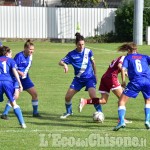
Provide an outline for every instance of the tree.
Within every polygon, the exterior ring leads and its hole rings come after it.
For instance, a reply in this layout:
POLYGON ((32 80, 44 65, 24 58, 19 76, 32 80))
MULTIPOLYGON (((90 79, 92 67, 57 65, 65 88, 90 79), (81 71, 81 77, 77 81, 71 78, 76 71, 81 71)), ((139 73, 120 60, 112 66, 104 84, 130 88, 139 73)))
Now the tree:
MULTIPOLYGON (((125 0, 122 6, 118 8, 116 12, 115 23, 115 31, 118 41, 122 42, 129 41, 133 41, 133 29, 134 13, 134 0, 125 0)), ((150 26, 150 1, 148 0, 144 0, 144 4, 143 21, 143 38, 145 38, 146 31, 146 27, 149 26, 150 26)))
POLYGON ((133 25, 134 9, 134 5, 133 1, 126 1, 122 6, 118 8, 116 12, 115 23, 115 30, 117 37, 120 41, 120 42, 123 41, 132 41, 133 39, 133 25))
POLYGON ((83 7, 84 8, 89 7, 93 8, 91 7, 99 7, 100 3, 104 1, 105 3, 105 0, 73 0, 75 1, 71 0, 61 0, 62 6, 65 7, 83 7))

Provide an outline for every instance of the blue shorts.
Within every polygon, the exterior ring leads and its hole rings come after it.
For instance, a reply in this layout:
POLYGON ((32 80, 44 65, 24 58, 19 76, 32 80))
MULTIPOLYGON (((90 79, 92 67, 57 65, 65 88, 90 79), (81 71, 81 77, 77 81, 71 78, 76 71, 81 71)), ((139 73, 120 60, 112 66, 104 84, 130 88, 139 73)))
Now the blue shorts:
POLYGON ((21 79, 20 78, 23 88, 23 90, 26 90, 30 88, 34 87, 34 85, 29 76, 25 77, 27 78, 21 79))
POLYGON ((86 79, 82 79, 75 77, 72 82, 70 86, 70 88, 75 89, 73 90, 79 91, 84 87, 86 87, 85 91, 86 90, 87 92, 88 89, 94 87, 92 88, 96 88, 96 80, 95 76, 91 76, 93 77, 86 79))
POLYGON ((150 98, 150 79, 144 78, 140 78, 142 79, 139 79, 135 81, 130 81, 124 90, 123 93, 124 94, 129 97, 136 98, 140 91, 141 92, 142 92, 144 99, 146 99, 150 98))
POLYGON ((5 93, 10 102, 13 102, 15 100, 14 97, 14 93, 15 89, 13 83, 14 82, 6 81, 0 81, 0 102, 4 101, 3 100, 3 94, 5 93))

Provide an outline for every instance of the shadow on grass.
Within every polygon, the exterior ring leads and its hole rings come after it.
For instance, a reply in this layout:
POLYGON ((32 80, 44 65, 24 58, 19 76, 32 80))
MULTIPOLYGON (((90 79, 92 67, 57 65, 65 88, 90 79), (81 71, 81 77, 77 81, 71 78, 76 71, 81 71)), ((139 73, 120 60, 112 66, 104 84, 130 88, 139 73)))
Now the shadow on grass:
MULTIPOLYGON (((67 128, 65 129, 72 127, 78 128, 91 129, 99 127, 106 128, 110 127, 113 128, 115 123, 117 124, 118 120, 115 115, 115 117, 106 117, 104 123, 101 123, 93 122, 92 117, 91 115, 85 115, 80 113, 75 114, 72 116, 70 116, 66 119, 60 119, 60 114, 53 113, 49 113, 41 112, 40 113, 42 117, 37 118, 32 116, 32 111, 23 111, 23 116, 25 117, 26 123, 29 123, 34 125, 43 126, 63 127, 67 128)), ((135 118, 127 118, 128 120, 132 120, 133 122, 133 123, 137 121, 141 122, 142 121, 143 123, 144 117, 143 119, 135 118)), ((16 117, 13 112, 12 110, 9 114, 9 117, 10 119, 16 117)), ((137 127, 130 127, 130 125, 127 125, 127 128, 130 129, 130 128, 135 129, 140 129, 137 127)), ((144 124, 143 127, 144 129, 144 124)))
MULTIPOLYGON (((40 126, 40 125, 43 126, 48 126, 52 127, 52 126, 57 128, 58 127, 64 127, 67 129, 65 130, 72 128, 70 127, 81 128, 88 129, 92 129, 96 127, 113 127, 113 126, 106 124, 95 122, 93 122, 92 118, 89 114, 89 116, 83 115, 79 114, 81 115, 76 115, 70 116, 66 119, 60 119, 60 114, 56 114, 41 112, 41 116, 43 117, 37 118, 32 119, 32 121, 28 120, 27 123, 29 123, 40 126), (35 119, 39 119, 40 121, 37 122, 35 119)), ((31 115, 27 112, 24 112, 24 116, 29 117, 26 115, 31 115)))

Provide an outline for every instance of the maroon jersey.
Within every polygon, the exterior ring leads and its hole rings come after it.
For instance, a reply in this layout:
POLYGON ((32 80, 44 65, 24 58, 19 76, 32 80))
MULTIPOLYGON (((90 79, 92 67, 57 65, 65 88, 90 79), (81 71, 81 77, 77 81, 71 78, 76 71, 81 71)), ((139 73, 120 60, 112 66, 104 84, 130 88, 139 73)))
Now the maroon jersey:
POLYGON ((116 59, 112 61, 107 70, 102 77, 101 80, 99 88, 99 91, 102 93, 109 93, 110 91, 111 90, 115 90, 113 89, 119 88, 121 87, 120 83, 118 79, 118 74, 120 73, 120 69, 118 68, 118 64, 120 63, 122 64, 125 57, 126 56, 121 56, 116 59))

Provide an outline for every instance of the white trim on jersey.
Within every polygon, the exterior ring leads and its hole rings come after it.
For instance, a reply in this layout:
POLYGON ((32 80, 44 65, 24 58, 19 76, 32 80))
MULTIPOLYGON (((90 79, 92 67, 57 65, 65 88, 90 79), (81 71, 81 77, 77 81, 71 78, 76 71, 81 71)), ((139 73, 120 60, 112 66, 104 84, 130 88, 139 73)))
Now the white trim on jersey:
POLYGON ((30 55, 29 62, 29 63, 24 72, 24 76, 21 78, 23 79, 27 77, 27 73, 28 73, 30 66, 31 68, 32 59, 32 55, 30 55))
POLYGON ((82 64, 81 68, 79 72, 76 76, 76 77, 80 77, 85 70, 86 70, 88 62, 89 58, 88 60, 88 55, 90 51, 90 49, 85 48, 84 53, 82 64))
POLYGON ((121 61, 123 63, 125 56, 123 56, 121 57, 119 63, 121 61))

